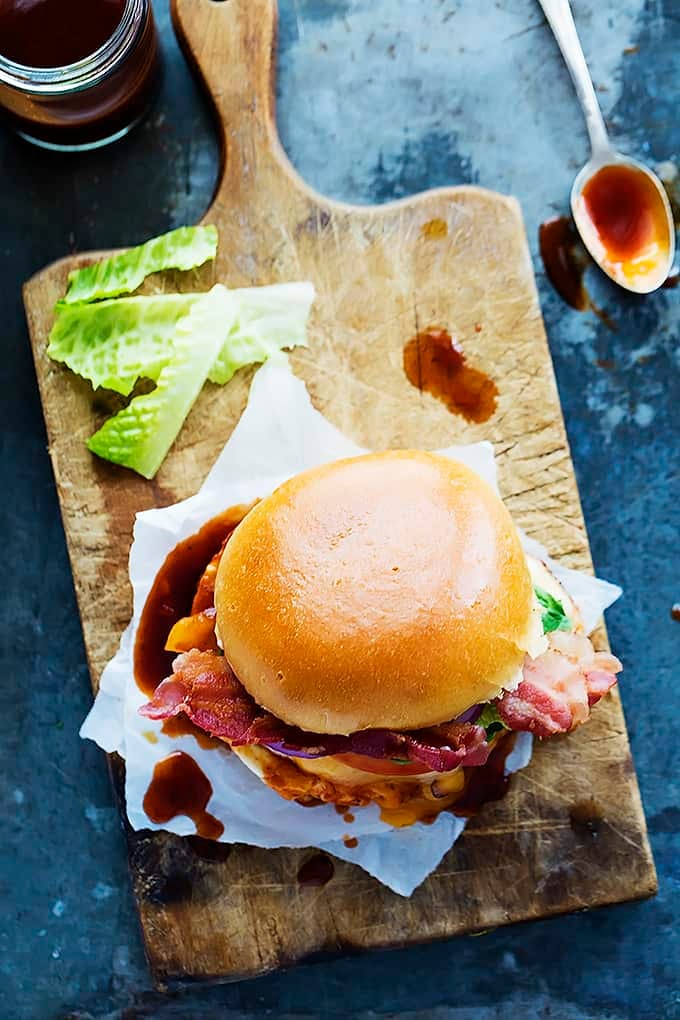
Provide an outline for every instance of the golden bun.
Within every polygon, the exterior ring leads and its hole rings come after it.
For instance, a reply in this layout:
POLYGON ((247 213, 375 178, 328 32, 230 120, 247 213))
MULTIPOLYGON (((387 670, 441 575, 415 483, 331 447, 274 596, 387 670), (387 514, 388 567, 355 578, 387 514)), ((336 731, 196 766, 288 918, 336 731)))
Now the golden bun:
POLYGON ((243 685, 260 705, 285 722, 311 732, 345 734, 368 728, 416 729, 451 720, 476 703, 490 700, 517 681, 524 654, 533 650, 542 633, 526 559, 510 515, 494 491, 466 466, 444 457, 417 451, 391 451, 338 461, 295 476, 254 507, 234 531, 222 557, 216 580, 217 631, 226 656, 243 685))

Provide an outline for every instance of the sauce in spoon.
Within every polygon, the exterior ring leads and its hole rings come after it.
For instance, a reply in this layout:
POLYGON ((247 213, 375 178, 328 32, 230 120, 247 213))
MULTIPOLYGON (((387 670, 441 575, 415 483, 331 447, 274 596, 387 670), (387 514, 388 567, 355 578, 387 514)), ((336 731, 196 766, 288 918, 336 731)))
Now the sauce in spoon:
POLYGON ((662 194, 648 174, 634 165, 623 163, 614 163, 600 168, 587 180, 577 201, 574 211, 580 233, 598 263, 616 281, 629 289, 644 292, 660 285, 667 273, 667 264, 672 242, 670 233, 668 212, 662 194))

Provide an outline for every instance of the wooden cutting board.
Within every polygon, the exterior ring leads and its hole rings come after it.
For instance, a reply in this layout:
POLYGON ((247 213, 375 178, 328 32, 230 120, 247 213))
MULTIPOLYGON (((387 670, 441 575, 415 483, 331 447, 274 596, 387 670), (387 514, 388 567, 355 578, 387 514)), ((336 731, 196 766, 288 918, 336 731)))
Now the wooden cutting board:
MULTIPOLYGON (((474 187, 441 189, 375 209, 335 203, 311 191, 289 165, 276 134, 273 95, 276 12, 274 0, 174 0, 175 24, 189 59, 197 66, 215 106, 226 155, 221 182, 205 220, 219 225, 220 250, 216 266, 200 271, 191 286, 209 287, 214 277, 233 287, 310 278, 318 288, 308 348, 291 357, 318 408, 354 441, 368 447, 436 447, 486 438, 496 446, 502 493, 518 524, 569 566, 591 570, 589 550, 520 211, 516 200, 474 187), (458 337, 471 363, 492 375, 500 390, 497 412, 485 424, 471 425, 407 382, 402 367, 403 344, 421 327, 434 323, 458 337)), ((530 767, 515 778, 508 796, 478 816, 432 876, 407 900, 394 895, 353 865, 337 862, 333 879, 323 888, 300 887, 295 876, 311 851, 269 851, 237 846, 221 860, 205 859, 186 840, 166 834, 128 833, 131 868, 150 966, 160 987, 188 981, 239 979, 328 952, 405 945, 653 894, 656 880, 620 702, 616 693, 598 707, 589 725, 537 748, 530 767)), ((93 256, 66 258, 36 275, 25 287, 25 302, 52 457, 94 687, 130 616, 131 600, 126 567, 135 511, 181 500, 197 490, 244 408, 252 373, 243 372, 226 387, 206 387, 157 479, 151 483, 90 456, 84 443, 101 419, 101 400, 81 381, 47 359, 45 352, 54 301, 64 292, 67 272, 93 256)), ((120 793, 122 765, 111 762, 120 793)), ((154 281, 172 289, 177 280, 154 281)))

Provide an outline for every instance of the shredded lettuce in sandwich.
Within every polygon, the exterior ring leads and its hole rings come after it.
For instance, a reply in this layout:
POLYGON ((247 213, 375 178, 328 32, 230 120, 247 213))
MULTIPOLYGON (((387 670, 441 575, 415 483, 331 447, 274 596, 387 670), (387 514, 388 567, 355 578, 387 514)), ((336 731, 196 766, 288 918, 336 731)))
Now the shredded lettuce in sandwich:
POLYGON ((216 256, 218 240, 217 228, 210 226, 182 227, 150 240, 143 244, 69 274, 67 292, 61 303, 68 305, 99 300, 133 292, 142 284, 148 275, 170 269, 186 270, 195 269, 216 256))
POLYGON ((568 631, 572 630, 572 624, 565 612, 562 603, 547 592, 539 587, 533 589, 542 609, 542 620, 544 633, 548 633, 559 630, 568 631))
POLYGON ((483 706, 482 712, 475 721, 476 724, 482 726, 486 731, 487 741, 492 740, 499 732, 509 729, 499 715, 496 708, 493 704, 488 703, 483 706))

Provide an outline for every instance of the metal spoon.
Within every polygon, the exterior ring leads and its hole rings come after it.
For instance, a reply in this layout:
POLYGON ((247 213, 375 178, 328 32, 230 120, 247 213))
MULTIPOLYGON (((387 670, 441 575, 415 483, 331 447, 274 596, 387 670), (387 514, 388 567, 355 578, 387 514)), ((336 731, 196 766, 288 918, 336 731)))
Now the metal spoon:
POLYGON ((591 146, 591 157, 576 177, 571 190, 571 209, 579 234, 594 260, 607 275, 625 289, 642 294, 659 288, 669 275, 675 254, 675 229, 669 200, 659 178, 645 165, 616 151, 611 145, 578 36, 568 0, 539 0, 568 68, 585 118, 591 146), (613 247, 609 246, 602 227, 606 220, 598 219, 593 201, 598 193, 606 199, 606 210, 610 220, 618 215, 617 235, 613 247), (616 188, 625 188, 627 179, 644 205, 643 220, 636 211, 631 195, 622 190, 617 195, 616 188), (627 240, 634 245, 636 230, 640 240, 640 250, 623 254, 623 241, 627 240), (606 167, 606 176, 595 178, 606 167))

